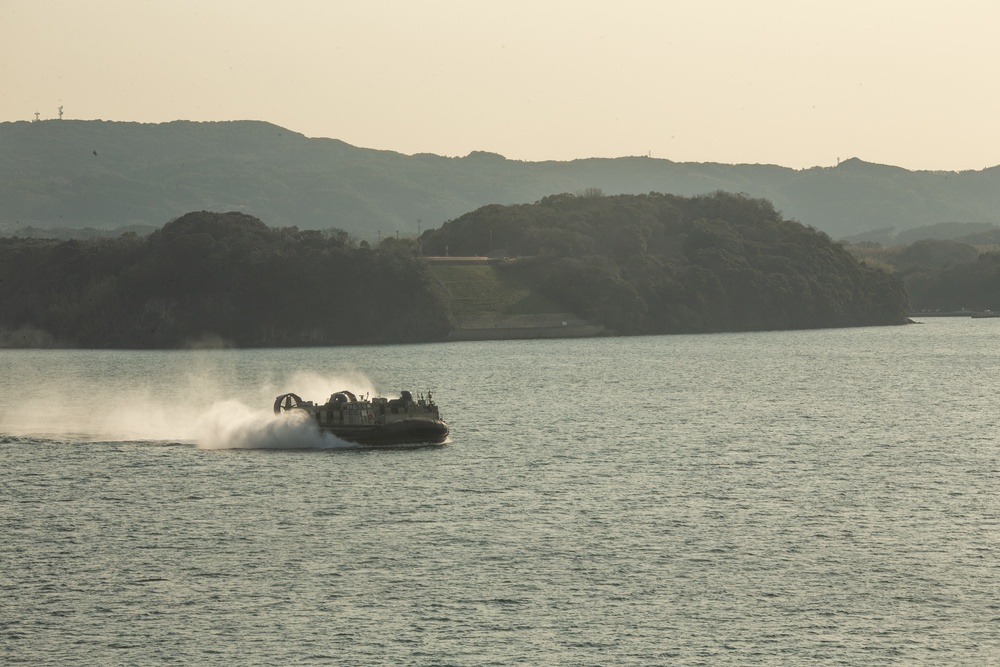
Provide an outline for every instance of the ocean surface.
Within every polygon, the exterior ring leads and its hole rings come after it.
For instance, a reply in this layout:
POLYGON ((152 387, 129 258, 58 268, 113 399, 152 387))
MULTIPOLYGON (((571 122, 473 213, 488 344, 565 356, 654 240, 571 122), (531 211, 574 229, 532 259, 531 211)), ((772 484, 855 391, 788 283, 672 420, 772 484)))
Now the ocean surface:
POLYGON ((927 319, 922 325, 819 331, 277 350, 163 351, 0 351, 0 665, 834 665, 995 664, 1000 662, 1000 433, 1000 319, 927 319), (274 397, 289 390, 314 401, 342 388, 385 395, 430 391, 452 427, 451 443, 439 448, 360 452, 270 413, 274 397))

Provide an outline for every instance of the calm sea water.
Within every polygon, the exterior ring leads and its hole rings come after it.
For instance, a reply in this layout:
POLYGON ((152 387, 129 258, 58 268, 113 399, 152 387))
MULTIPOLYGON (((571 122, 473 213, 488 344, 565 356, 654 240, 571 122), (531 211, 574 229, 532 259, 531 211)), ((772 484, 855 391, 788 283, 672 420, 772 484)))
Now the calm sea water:
POLYGON ((997 426, 1000 320, 932 319, 919 326, 805 332, 284 350, 169 352, 0 351, 0 663, 37 665, 564 665, 985 664, 1000 661, 1000 433, 997 426), (452 427, 452 443, 442 448, 358 453, 269 415, 273 397, 287 390, 317 400, 342 387, 364 392, 431 391, 452 427))

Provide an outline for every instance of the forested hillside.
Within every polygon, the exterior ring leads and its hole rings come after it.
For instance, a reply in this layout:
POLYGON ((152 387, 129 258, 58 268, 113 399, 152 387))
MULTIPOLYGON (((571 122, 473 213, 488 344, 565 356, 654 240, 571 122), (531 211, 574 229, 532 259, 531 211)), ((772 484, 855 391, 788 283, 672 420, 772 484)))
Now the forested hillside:
POLYGON ((144 239, 128 233, 119 239, 63 242, 28 239, 0 239, 0 336, 7 345, 56 345, 127 348, 169 348, 195 345, 282 346, 426 341, 441 339, 449 329, 448 313, 430 281, 425 265, 413 256, 412 244, 388 240, 376 250, 353 246, 346 232, 270 228, 258 219, 238 213, 201 213, 187 214, 144 239))
POLYGON ((531 205, 485 207, 424 234, 420 240, 387 238, 372 249, 366 241, 356 244, 344 230, 319 231, 269 227, 260 220, 240 213, 188 213, 145 238, 129 232, 116 239, 73 241, 0 238, 0 344, 136 348, 223 344, 242 346, 281 346, 433 341, 445 339, 453 323, 448 294, 419 254, 484 254, 503 244, 513 260, 502 265, 518 282, 580 316, 622 334, 701 332, 894 324, 906 321, 906 297, 897 279, 862 264, 823 234, 782 218, 767 201, 723 193, 691 198, 654 194, 605 197, 593 192, 586 196, 558 195, 531 205))
POLYGON ((992 232, 969 234, 964 242, 928 239, 886 248, 873 244, 862 244, 851 246, 851 252, 860 259, 882 266, 895 273, 905 285, 914 311, 944 312, 1000 310, 1000 239, 992 232))
POLYGON ((1000 223, 1000 168, 963 172, 916 172, 851 159, 834 166, 796 170, 772 165, 734 165, 672 162, 668 156, 581 159, 565 162, 523 162, 480 151, 458 158, 427 154, 411 155, 355 147, 334 139, 310 138, 263 121, 202 123, 181 121, 159 124, 95 121, 55 120, 0 124, 0 235, 23 235, 26 228, 60 228, 64 236, 76 229, 158 228, 186 210, 241 211, 279 227, 295 225, 301 229, 339 228, 367 241, 396 234, 413 235, 485 205, 531 203, 556 192, 578 193, 595 186, 610 194, 661 192, 690 196, 721 190, 769 199, 787 218, 801 220, 837 238, 879 230, 877 241, 909 228, 942 223, 1000 223))
POLYGON ((593 191, 585 196, 563 195, 548 197, 533 205, 483 207, 420 237, 425 254, 502 254, 521 257, 507 267, 577 313, 625 334, 725 331, 825 327, 905 323, 908 299, 898 279, 860 263, 825 234, 785 219, 765 200, 723 193, 689 198, 661 194, 605 196, 593 191))

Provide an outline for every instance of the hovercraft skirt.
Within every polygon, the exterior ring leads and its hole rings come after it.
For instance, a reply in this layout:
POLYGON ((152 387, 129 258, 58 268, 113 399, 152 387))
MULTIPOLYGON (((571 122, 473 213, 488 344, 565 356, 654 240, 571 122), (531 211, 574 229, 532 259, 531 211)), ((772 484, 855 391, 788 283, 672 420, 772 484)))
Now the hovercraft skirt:
POLYGON ((376 426, 338 427, 321 429, 345 440, 359 444, 390 446, 416 444, 443 444, 448 437, 449 429, 448 424, 439 419, 407 418, 376 426))

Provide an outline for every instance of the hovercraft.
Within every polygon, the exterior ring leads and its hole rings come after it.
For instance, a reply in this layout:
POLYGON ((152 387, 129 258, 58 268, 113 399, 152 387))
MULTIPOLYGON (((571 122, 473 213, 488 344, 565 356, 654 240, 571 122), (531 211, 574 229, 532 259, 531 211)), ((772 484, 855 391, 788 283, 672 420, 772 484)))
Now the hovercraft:
POLYGON ((288 393, 278 396, 274 403, 274 414, 279 415, 286 412, 304 411, 314 420, 321 431, 330 433, 343 440, 361 445, 394 447, 436 445, 444 444, 449 434, 449 425, 440 418, 439 410, 430 393, 415 400, 410 391, 402 391, 400 397, 395 399, 359 397, 350 391, 343 390, 332 394, 325 404, 316 404, 311 401, 304 401, 294 393, 288 393))

